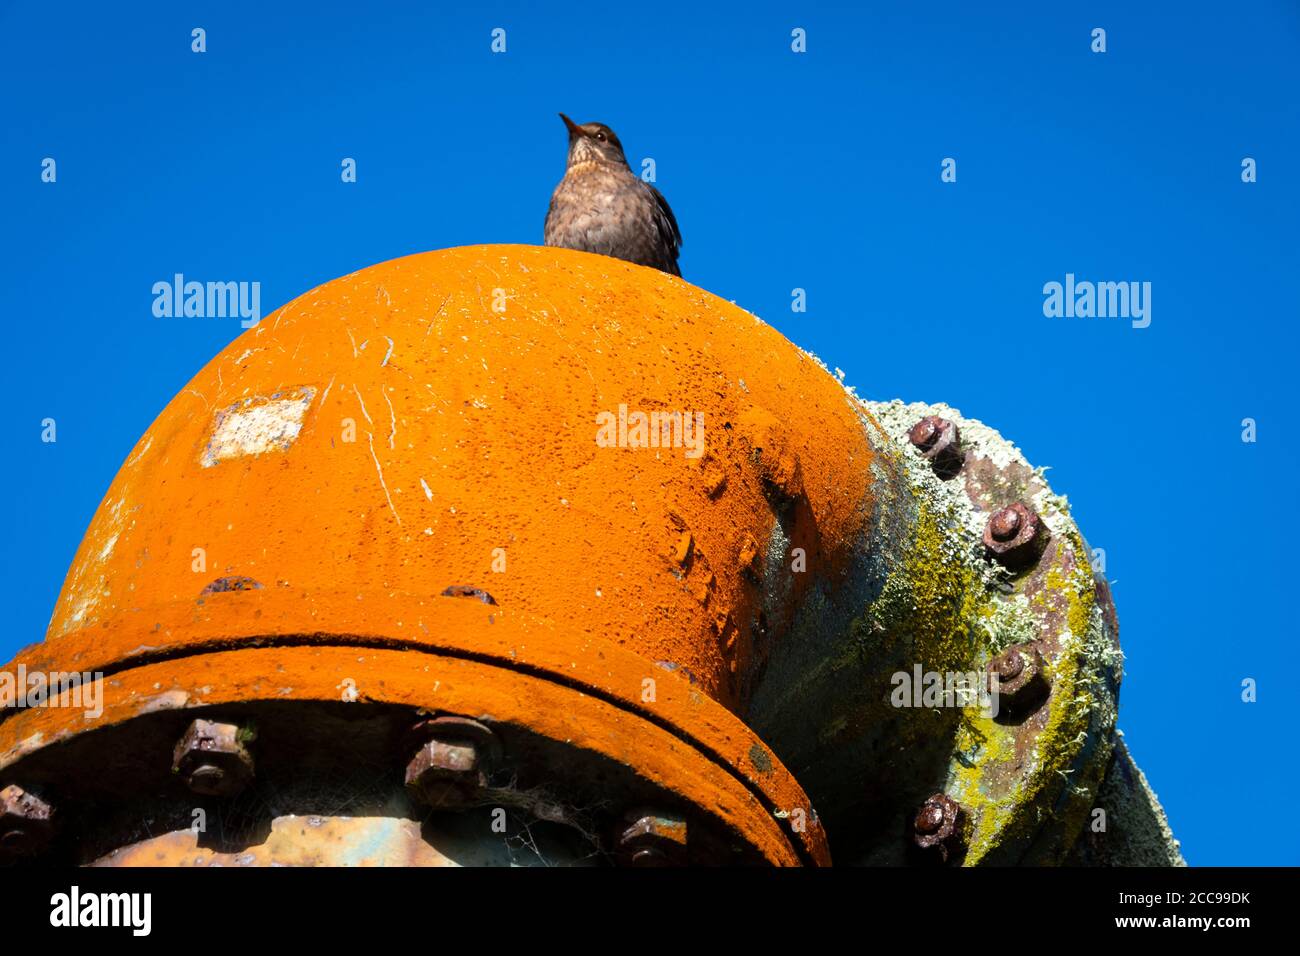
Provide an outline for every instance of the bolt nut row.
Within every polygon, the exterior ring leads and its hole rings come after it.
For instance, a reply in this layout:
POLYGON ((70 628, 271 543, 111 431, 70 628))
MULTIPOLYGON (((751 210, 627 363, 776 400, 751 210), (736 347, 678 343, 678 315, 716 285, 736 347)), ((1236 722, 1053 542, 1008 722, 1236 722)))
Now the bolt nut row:
MULTIPOLYGON (((428 806, 452 809, 476 804, 488 786, 490 776, 501 760, 501 744, 493 731, 484 724, 466 717, 446 715, 419 722, 409 733, 418 742, 405 770, 405 786, 413 798, 428 806)), ((199 719, 193 720, 173 750, 173 771, 181 776, 191 791, 205 796, 228 797, 238 794, 254 777, 254 761, 245 742, 249 735, 236 724, 199 719)), ((644 809, 627 814, 615 839, 617 860, 628 866, 671 866, 686 863, 687 823, 684 817, 660 811, 644 809)), ((54 834, 54 811, 50 804, 14 784, 0 790, 0 863, 44 850, 54 834)))
MULTIPOLYGON (((1017 501, 991 514, 983 533, 983 545, 988 556, 1010 571, 1024 570, 1038 561, 1050 539, 1050 531, 1034 510, 1017 501)), ((1011 715, 1025 713, 1042 703, 1050 689, 1039 649, 1031 643, 1012 646, 989 662, 986 671, 990 691, 998 695, 1000 711, 1011 715)), ((946 864, 964 849, 967 817, 962 806, 942 792, 928 797, 910 822, 911 842, 926 859, 946 864)), ((917 422, 908 433, 909 441, 932 466, 937 476, 946 479, 956 476, 965 461, 958 428, 953 422, 938 416, 928 416, 917 422)))
MULTIPOLYGON (((485 725, 466 717, 442 716, 417 725, 411 733, 424 739, 407 765, 405 779, 407 789, 414 799, 431 807, 454 808, 475 804, 488 786, 490 774, 500 761, 501 749, 497 736, 485 725)), ((651 810, 637 810, 626 815, 623 826, 615 838, 616 858, 624 865, 638 867, 674 866, 686 862, 687 822, 683 817, 651 810)))
MULTIPOLYGON (((1009 570, 1023 570, 1038 561, 1051 535, 1045 524, 1033 509, 1017 502, 999 510, 990 517, 983 535, 983 542, 987 555, 1009 570)), ((964 463, 965 455, 958 426, 951 420, 931 414, 918 420, 908 432, 909 442, 924 459, 929 461, 936 475, 945 480, 957 476, 964 463)))

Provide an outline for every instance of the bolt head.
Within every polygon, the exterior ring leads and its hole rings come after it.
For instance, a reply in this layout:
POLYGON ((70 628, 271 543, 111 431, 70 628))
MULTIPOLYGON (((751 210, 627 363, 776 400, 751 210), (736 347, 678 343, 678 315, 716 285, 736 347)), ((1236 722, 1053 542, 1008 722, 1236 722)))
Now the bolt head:
POLYGON ((499 759, 500 747, 494 733, 485 725, 464 717, 444 716, 419 723, 412 731, 413 736, 424 739, 408 762, 405 772, 405 786, 412 797, 419 802, 433 807, 458 807, 472 804, 488 785, 490 773, 499 759))
POLYGON ((1013 508, 1005 508, 994 514, 990 522, 990 529, 993 537, 998 541, 1004 542, 1014 538, 1020 528, 1021 520, 1019 513, 1013 508))
POLYGON ((929 461, 935 474, 945 480, 955 476, 960 470, 964 459, 958 427, 953 422, 939 416, 928 416, 919 420, 908 433, 909 441, 916 448, 923 458, 929 461))
POLYGON ((990 693, 996 693, 999 714, 1019 717, 1031 712, 1043 703, 1050 689, 1042 656, 1035 643, 1025 643, 1010 647, 991 660, 986 668, 990 693))
POLYGON ((240 736, 239 725, 205 720, 194 720, 175 747, 173 755, 173 770, 180 775, 192 792, 204 796, 231 797, 243 790, 254 777, 254 764, 252 756, 240 736))
POLYGON ((909 431, 909 439, 912 445, 921 450, 927 449, 939 437, 939 426, 933 416, 921 419, 909 431))
POLYGON ((429 741, 419 749, 408 765, 406 777, 407 783, 411 784, 428 775, 447 777, 476 774, 479 769, 479 758, 476 748, 471 744, 459 744, 429 741))
POLYGON ((943 808, 933 803, 927 803, 922 806, 921 810, 917 813, 914 824, 916 832, 923 835, 935 834, 942 827, 944 820, 943 808))
POLYGON ((994 513, 986 525, 983 535, 983 542, 987 555, 1009 570, 1016 571, 1025 570, 1036 562, 1043 553, 1051 534, 1036 512, 1021 503, 1016 502, 994 513))
POLYGON ((912 830, 913 845, 928 858, 945 863, 960 852, 964 845, 966 815, 961 805, 944 793, 931 795, 920 807, 913 821, 912 830))
POLYGON ((54 810, 48 802, 16 785, 10 785, 0 790, 0 861, 8 862, 14 858, 36 854, 47 845, 54 835, 54 810))
POLYGON ((995 658, 990 667, 990 673, 994 674, 1002 682, 1009 682, 1023 672, 1025 664, 1024 657, 1017 648, 1012 648, 995 658))

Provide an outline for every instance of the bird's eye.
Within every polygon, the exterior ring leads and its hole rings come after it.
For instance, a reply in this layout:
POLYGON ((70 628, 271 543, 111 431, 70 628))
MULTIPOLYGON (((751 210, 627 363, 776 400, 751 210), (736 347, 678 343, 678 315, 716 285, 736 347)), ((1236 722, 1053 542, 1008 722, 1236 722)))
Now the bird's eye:
POLYGON ((606 134, 602 131, 597 133, 597 139, 603 142, 607 140, 606 134))

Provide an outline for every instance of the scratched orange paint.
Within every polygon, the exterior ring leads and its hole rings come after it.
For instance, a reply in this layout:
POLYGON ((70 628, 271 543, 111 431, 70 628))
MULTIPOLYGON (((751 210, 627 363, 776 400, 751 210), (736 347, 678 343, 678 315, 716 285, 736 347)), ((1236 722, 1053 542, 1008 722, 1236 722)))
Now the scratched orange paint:
MULTIPOLYGON (((613 642, 646 662, 670 662, 689 671, 703 691, 735 710, 745 669, 756 665, 749 635, 761 592, 744 572, 763 560, 775 520, 762 481, 806 497, 814 536, 797 542, 828 578, 845 562, 869 515, 871 453, 859 414, 835 379, 777 333, 742 310, 676 278, 605 257, 525 246, 481 246, 413 256, 368 268, 305 293, 235 340, 178 394, 127 457, 78 551, 49 628, 52 653, 61 635, 81 630, 112 646, 163 606, 197 602, 204 586, 221 577, 246 577, 290 599, 273 623, 282 632, 329 631, 342 594, 373 634, 410 634, 419 624, 390 616, 390 597, 410 608, 455 584, 482 587, 502 605, 579 645, 584 637, 613 642), (707 452, 695 459, 684 448, 599 447, 597 415, 631 411, 701 414, 707 452)), ((187 640, 180 627, 167 640, 187 640)))

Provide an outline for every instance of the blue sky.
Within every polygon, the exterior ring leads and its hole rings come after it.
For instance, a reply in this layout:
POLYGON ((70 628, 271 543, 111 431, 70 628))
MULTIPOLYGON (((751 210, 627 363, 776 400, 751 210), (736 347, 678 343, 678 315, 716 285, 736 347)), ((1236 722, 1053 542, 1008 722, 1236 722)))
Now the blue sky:
POLYGON ((1297 180, 1300 7, 1279 0, 1241 5, 1084 3, 965 4, 608 4, 595 16, 571 4, 418 5, 213 3, 0 6, 4 313, 17 347, 0 382, 6 463, 0 485, 11 515, 3 566, 11 601, 0 659, 42 636, 73 553, 108 484, 138 436, 190 377, 241 330, 237 320, 155 320, 150 287, 174 274, 261 282, 264 314, 325 280, 404 254, 478 242, 539 242, 548 196, 563 170, 565 135, 556 111, 616 128, 634 163, 649 155, 683 230, 685 278, 754 312, 846 374, 866 398, 944 401, 1004 432, 1068 495, 1090 544, 1106 549, 1127 658, 1120 722, 1193 864, 1297 864, 1300 850, 1294 826, 1258 835, 1252 827, 1280 792, 1298 785, 1287 727, 1295 713, 1289 484, 1296 471, 1297 180), (1151 282, 1153 322, 1044 318, 1042 286, 1071 272, 1083 279, 1151 282), (999 375, 988 360, 1009 348, 1033 361, 1029 382, 999 375), (58 444, 40 442, 42 418, 58 420, 58 444), (340 183, 341 158, 357 159, 358 182, 340 183), (58 183, 40 182, 42 158, 57 159, 58 183), (807 54, 790 52, 792 28, 807 29, 807 54), (489 52, 492 28, 506 29, 507 53, 489 52), (1092 28, 1107 29, 1107 53, 1090 52, 1092 28), (1258 183, 1241 182, 1242 158, 1257 159, 1258 183), (1258 681, 1258 703, 1241 703, 1241 680, 1258 681), (792 288, 807 289, 807 313, 791 313, 792 288), (190 52, 194 26, 207 29, 207 53, 190 52), (944 157, 957 159, 957 183, 939 181, 944 157), (1240 440, 1244 417, 1258 420, 1258 442, 1240 440))

